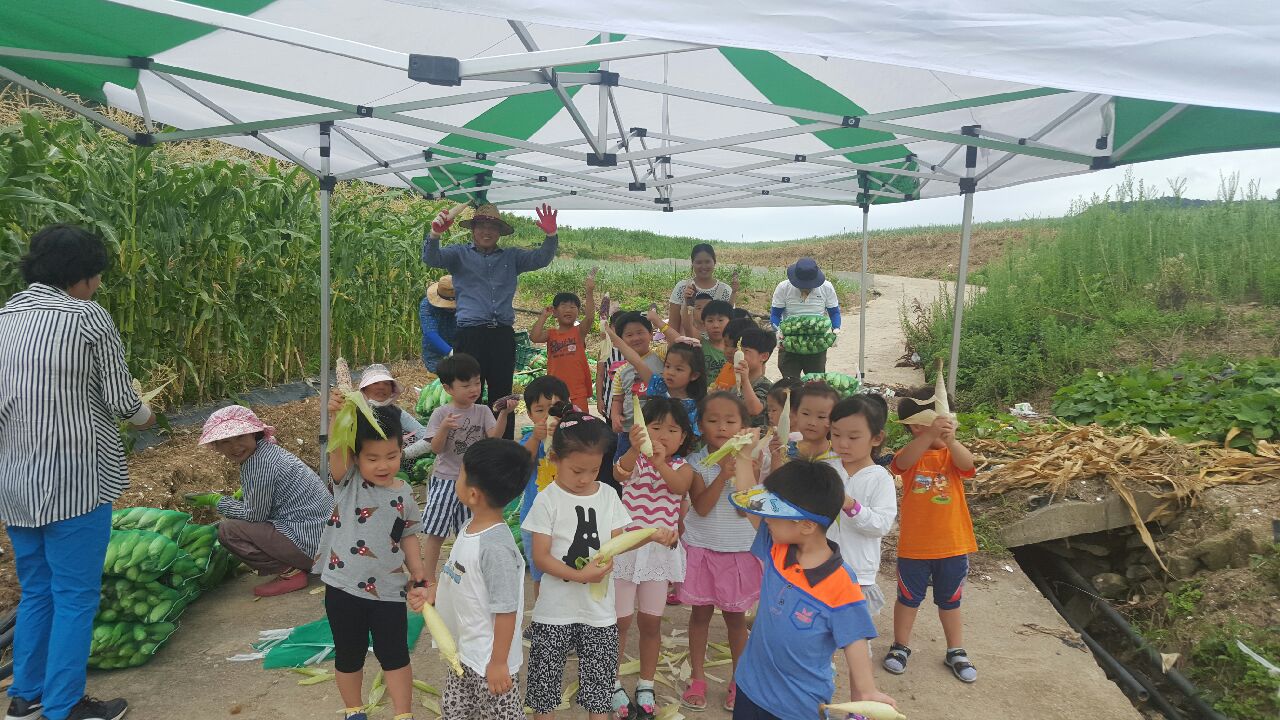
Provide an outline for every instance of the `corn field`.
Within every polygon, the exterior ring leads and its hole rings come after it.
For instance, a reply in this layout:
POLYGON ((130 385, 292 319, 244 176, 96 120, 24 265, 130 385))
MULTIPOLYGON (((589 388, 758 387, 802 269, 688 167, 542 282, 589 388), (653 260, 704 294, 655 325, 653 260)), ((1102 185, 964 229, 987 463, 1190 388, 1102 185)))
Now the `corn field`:
MULTIPOLYGON (((17 265, 31 234, 49 223, 66 222, 89 227, 104 238, 113 257, 96 299, 110 311, 122 334, 131 371, 147 387, 172 379, 163 396, 168 403, 196 403, 227 397, 252 387, 295 380, 318 369, 319 232, 317 183, 300 170, 271 162, 253 163, 236 160, 171 158, 164 148, 136 148, 80 120, 51 118, 37 111, 22 111, 17 125, 0 126, 0 302, 24 287, 17 265)), ((332 208, 333 350, 359 364, 414 356, 421 350, 417 307, 429 281, 439 274, 420 263, 421 233, 438 208, 433 204, 367 185, 343 185, 336 191, 332 208)))

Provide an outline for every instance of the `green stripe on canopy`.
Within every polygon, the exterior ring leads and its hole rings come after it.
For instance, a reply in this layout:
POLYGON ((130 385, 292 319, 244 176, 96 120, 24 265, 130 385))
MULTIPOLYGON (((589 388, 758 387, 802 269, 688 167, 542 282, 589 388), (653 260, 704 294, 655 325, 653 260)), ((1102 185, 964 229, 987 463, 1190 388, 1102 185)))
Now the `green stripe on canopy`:
MULTIPOLYGON (((1117 163, 1126 164, 1183 156, 1188 154, 1270 148, 1280 145, 1280 114, 1195 106, 1190 106, 1136 144, 1117 163)), ((1170 103, 1123 98, 1115 100, 1116 135, 1113 147, 1120 148, 1175 106, 1170 103)))

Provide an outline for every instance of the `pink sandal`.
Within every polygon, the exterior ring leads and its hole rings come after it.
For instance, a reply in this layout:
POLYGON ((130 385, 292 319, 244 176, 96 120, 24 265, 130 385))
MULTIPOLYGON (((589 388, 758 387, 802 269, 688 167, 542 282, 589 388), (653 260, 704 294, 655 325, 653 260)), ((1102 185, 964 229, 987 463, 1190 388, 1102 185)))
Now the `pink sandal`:
POLYGON ((705 711, 707 707, 706 697, 707 685, 705 680, 691 679, 681 698, 681 705, 686 709, 697 712, 705 711))
POLYGON ((723 707, 726 711, 733 712, 736 700, 736 684, 731 684, 723 707))

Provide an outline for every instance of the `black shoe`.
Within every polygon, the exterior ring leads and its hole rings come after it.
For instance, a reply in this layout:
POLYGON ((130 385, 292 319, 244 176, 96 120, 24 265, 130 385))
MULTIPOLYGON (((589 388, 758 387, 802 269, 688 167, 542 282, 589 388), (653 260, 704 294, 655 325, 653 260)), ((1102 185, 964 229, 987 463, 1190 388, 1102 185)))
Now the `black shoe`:
POLYGON ((40 698, 29 701, 17 697, 13 697, 4 720, 36 720, 41 717, 42 711, 42 703, 40 698))
POLYGON ((72 708, 67 720, 119 720, 126 714, 128 707, 127 702, 120 698, 104 701, 86 695, 72 708))

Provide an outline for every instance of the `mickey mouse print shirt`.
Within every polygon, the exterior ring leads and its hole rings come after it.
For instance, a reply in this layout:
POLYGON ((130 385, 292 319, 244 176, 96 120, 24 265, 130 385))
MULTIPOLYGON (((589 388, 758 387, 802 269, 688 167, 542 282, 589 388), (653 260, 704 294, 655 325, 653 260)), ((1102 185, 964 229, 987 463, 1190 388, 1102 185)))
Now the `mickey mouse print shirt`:
POLYGON ((398 481, 395 486, 381 487, 364 481, 354 464, 334 489, 335 508, 324 528, 315 570, 324 583, 358 597, 384 601, 405 602, 410 577, 404 566, 404 553, 399 542, 420 530, 421 514, 408 485, 398 481))
MULTIPOLYGON (((521 527, 527 532, 551 536, 551 557, 572 568, 578 567, 598 551, 602 544, 612 537, 613 531, 627 527, 633 520, 615 490, 598 482, 596 491, 590 495, 580 496, 569 493, 554 482, 538 495, 528 516, 521 527)), ((543 576, 532 618, 534 622, 551 625, 582 624, 597 627, 607 627, 616 624, 616 611, 612 578, 606 582, 607 596, 600 602, 592 600, 588 585, 557 578, 548 573, 543 576)))

